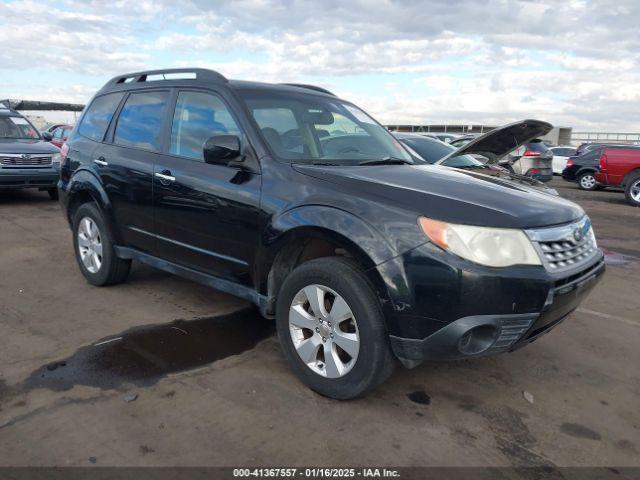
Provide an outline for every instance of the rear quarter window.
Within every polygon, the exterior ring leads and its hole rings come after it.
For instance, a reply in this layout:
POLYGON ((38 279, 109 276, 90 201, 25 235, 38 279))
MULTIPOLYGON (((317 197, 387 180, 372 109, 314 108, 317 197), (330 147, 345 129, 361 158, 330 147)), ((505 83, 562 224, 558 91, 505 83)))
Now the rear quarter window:
POLYGON ((563 156, 571 156, 575 154, 576 150, 571 148, 570 148, 558 147, 560 148, 556 148, 552 149, 554 155, 563 156))
POLYGON ((79 126, 78 132, 83 136, 96 141, 102 141, 113 116, 124 94, 122 93, 114 93, 105 95, 95 98, 85 113, 79 126))

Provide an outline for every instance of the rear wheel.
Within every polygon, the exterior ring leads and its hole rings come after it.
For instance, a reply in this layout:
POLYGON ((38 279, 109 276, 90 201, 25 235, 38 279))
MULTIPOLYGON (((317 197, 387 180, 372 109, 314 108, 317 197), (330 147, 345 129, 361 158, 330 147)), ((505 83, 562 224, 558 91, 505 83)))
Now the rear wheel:
POLYGON ((59 198, 59 196, 57 188, 53 188, 48 190, 47 191, 51 200, 58 200, 59 198))
POLYGON ((113 238, 102 213, 95 203, 85 203, 78 208, 73 217, 73 236, 76 259, 81 271, 89 283, 98 286, 112 285, 125 281, 130 271, 131 260, 118 258, 115 252, 113 238))
POLYGON ((633 174, 626 183, 625 192, 625 196, 628 202, 629 203, 634 206, 640 206, 640 172, 633 174))
POLYGON ((320 394, 337 399, 349 399, 362 395, 378 386, 392 373, 395 363, 389 345, 384 319, 378 299, 367 278, 358 267, 340 258, 328 257, 309 261, 295 269, 286 279, 279 292, 276 309, 276 320, 279 339, 284 355, 293 371, 303 383, 320 394))
POLYGON ((589 191, 596 190, 598 185, 593 172, 586 172, 579 175, 578 179, 578 184, 581 189, 589 191))

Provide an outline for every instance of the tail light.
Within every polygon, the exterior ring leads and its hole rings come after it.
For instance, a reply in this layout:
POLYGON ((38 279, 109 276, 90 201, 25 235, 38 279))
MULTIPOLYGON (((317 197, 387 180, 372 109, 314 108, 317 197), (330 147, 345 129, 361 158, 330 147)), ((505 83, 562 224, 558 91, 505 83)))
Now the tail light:
POLYGON ((524 155, 525 156, 540 156, 541 154, 542 153, 532 150, 525 150, 524 155))
POLYGON ((64 163, 68 154, 69 148, 68 144, 66 143, 64 143, 61 148, 60 152, 61 156, 61 163, 64 163))
POLYGON ((607 166, 607 157, 605 153, 601 154, 599 161, 600 166, 600 170, 602 171, 606 170, 607 166))
POLYGON ((574 164, 573 160, 569 159, 568 159, 566 163, 566 167, 569 167, 574 165, 574 164))
POLYGON ((60 169, 62 170, 65 164, 67 156, 69 151, 69 147, 67 143, 64 143, 61 148, 60 151, 60 169))

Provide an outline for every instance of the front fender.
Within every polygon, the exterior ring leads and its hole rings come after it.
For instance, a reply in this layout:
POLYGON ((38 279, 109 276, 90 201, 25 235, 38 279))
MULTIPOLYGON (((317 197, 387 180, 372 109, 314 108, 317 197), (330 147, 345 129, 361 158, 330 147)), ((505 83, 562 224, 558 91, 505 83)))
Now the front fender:
MULTIPOLYGON (((267 286, 270 271, 279 253, 290 254, 287 246, 299 239, 322 238, 331 241, 347 249, 363 267, 367 276, 379 292, 384 312, 388 314, 394 309, 395 299, 402 297, 401 293, 407 289, 402 282, 402 277, 395 268, 396 264, 388 261, 401 254, 395 245, 405 245, 401 242, 393 244, 382 234, 371 225, 357 216, 337 208, 317 205, 293 208, 275 218, 265 230, 262 241, 258 275, 261 291, 268 295, 270 290, 267 286)), ((291 258, 290 261, 295 262, 295 258, 291 258)))
POLYGON ((288 239, 289 235, 297 229, 302 228, 306 229, 315 228, 334 233, 356 245, 370 260, 374 266, 386 261, 399 253, 395 251, 392 245, 381 234, 365 221, 354 215, 338 208, 317 205, 294 208, 285 212, 276 218, 269 224, 264 233, 263 242, 267 259, 273 259, 279 250, 288 239))

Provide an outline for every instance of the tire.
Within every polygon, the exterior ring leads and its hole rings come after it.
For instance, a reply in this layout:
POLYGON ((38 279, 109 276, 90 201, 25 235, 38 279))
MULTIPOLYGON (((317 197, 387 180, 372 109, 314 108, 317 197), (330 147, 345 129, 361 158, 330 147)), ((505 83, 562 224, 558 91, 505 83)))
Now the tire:
POLYGON ((59 198, 59 196, 57 188, 53 188, 48 190, 47 191, 51 200, 57 201, 59 198))
POLYGON ((640 171, 631 175, 626 182, 625 189, 625 196, 628 203, 634 206, 640 207, 640 171))
POLYGON ((593 172, 584 172, 577 177, 577 182, 580 189, 588 191, 592 191, 597 189, 598 185, 593 172))
POLYGON ((285 280, 277 296, 276 311, 276 323, 279 340, 284 355, 292 370, 303 383, 321 395, 340 400, 351 399, 365 394, 383 383, 391 374, 395 366, 395 359, 391 351, 385 322, 380 303, 372 286, 362 271, 352 263, 339 257, 326 257, 309 261, 296 268, 285 280), (305 286, 312 294, 314 288, 321 287, 324 291, 325 305, 328 315, 315 315, 305 292, 305 286), (340 305, 343 312, 350 310, 344 318, 351 319, 335 321, 334 307, 339 299, 344 301, 340 305), (307 309, 306 316, 293 315, 297 320, 291 325, 290 314, 295 309, 307 309), (326 361, 328 357, 322 358, 327 351, 334 352, 335 362, 326 361), (310 352, 306 357, 310 362, 304 362, 298 351, 310 352), (310 342, 311 350, 300 349, 304 342, 310 342), (353 338, 358 339, 358 350, 353 349, 353 338), (356 354, 352 355, 341 349, 341 344, 356 354), (295 324, 305 323, 308 328, 298 328, 295 324), (351 343, 344 343, 347 337, 351 338, 351 343), (318 349, 314 355, 313 348, 318 349))
POLYGON ((82 273, 90 284, 98 286, 114 285, 125 281, 128 276, 131 265, 131 260, 118 258, 114 248, 113 236, 101 211, 95 203, 91 202, 82 204, 76 211, 73 216, 72 226, 74 249, 77 262, 82 273), (87 228, 91 224, 95 226, 95 230, 87 228), (97 247, 98 243, 101 247, 101 256, 97 247), (86 235, 89 230, 95 233, 92 235, 86 235), (98 262, 96 257, 92 253, 97 254, 98 262), (81 241, 84 246, 80 245, 81 241))

